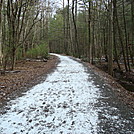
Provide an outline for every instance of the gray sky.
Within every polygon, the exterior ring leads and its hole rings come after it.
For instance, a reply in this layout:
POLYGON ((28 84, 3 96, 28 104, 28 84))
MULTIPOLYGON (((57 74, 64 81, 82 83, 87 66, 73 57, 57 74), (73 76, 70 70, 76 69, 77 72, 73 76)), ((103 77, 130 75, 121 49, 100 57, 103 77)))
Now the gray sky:
MULTIPOLYGON (((63 7, 63 0, 56 0, 56 1, 59 6, 59 7, 63 7)), ((67 4, 67 0, 64 0, 65 4, 66 6, 67 4)))

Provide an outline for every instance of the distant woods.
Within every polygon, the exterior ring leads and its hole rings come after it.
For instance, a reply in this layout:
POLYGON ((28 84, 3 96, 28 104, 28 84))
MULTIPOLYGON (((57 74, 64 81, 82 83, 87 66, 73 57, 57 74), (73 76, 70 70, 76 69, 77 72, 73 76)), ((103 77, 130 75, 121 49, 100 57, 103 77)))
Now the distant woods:
POLYGON ((9 67, 14 70, 15 61, 22 58, 36 56, 42 54, 44 49, 45 56, 50 49, 50 52, 60 53, 74 56, 80 58, 93 64, 102 64, 103 60, 108 66, 108 71, 112 76, 115 63, 119 70, 130 71, 133 69, 134 63, 134 1, 132 0, 66 0, 60 0, 61 4, 60 8, 56 8, 56 0, 0 0, 0 64, 3 69, 9 67), (49 45, 49 48, 46 46, 49 45))
POLYGON ((13 70, 15 65, 16 60, 24 58, 27 56, 27 52, 31 57, 30 53, 34 55, 34 57, 37 50, 41 50, 41 54, 44 49, 44 54, 46 50, 47 52, 48 50, 47 46, 48 40, 48 20, 51 10, 49 1, 45 0, 46 1, 36 0, 0 0, 0 67, 6 70, 7 68, 13 70), (44 46, 46 47, 41 47, 42 46, 44 46), (43 49, 38 49, 41 48, 43 49))
POLYGON ((63 53, 75 56, 80 58, 93 64, 101 64, 104 59, 108 64, 108 70, 109 74, 113 75, 113 71, 114 67, 113 63, 116 64, 119 70, 123 69, 125 71, 130 71, 133 69, 134 61, 134 1, 132 0, 92 0, 67 0, 67 5, 65 5, 65 0, 63 0, 63 7, 57 10, 56 14, 50 19, 49 32, 49 39, 50 51, 58 53, 63 53))

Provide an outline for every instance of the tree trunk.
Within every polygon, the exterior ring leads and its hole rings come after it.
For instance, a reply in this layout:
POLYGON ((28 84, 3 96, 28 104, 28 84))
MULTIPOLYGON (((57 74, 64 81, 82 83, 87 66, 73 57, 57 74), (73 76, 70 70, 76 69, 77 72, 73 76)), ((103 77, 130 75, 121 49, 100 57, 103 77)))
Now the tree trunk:
POLYGON ((130 72, 130 68, 129 57, 128 46, 128 42, 127 29, 126 21, 125 14, 125 9, 124 0, 122 0, 123 12, 123 19, 124 23, 125 37, 125 44, 126 48, 125 46, 126 50, 126 55, 127 61, 128 69, 130 72))
POLYGON ((125 70, 128 71, 127 63, 126 62, 126 58, 124 46, 123 42, 122 31, 119 24, 117 12, 117 0, 113 0, 113 6, 115 10, 115 14, 117 26, 118 30, 119 38, 122 50, 124 63, 125 67, 125 70))
POLYGON ((112 2, 113 1, 109 2, 109 47, 108 52, 109 50, 108 64, 108 71, 110 75, 113 75, 113 23, 112 25, 113 19, 113 15, 112 6, 112 2))
POLYGON ((0 64, 2 64, 3 55, 2 52, 2 8, 3 0, 0 0, 0 64))
MULTIPOLYGON (((92 49, 91 50, 92 54, 91 58, 92 57, 91 63, 94 64, 95 52, 95 9, 92 10, 94 10, 93 15, 94 17, 92 25, 92 49)), ((94 7, 93 3, 92 5, 92 9, 94 7)))
POLYGON ((67 18, 66 23, 67 27, 66 32, 66 54, 67 54, 71 53, 69 51, 69 44, 70 46, 69 41, 70 33, 69 29, 70 31, 69 18, 69 0, 68 0, 67 11, 67 18))
POLYGON ((66 51, 66 31, 65 24, 66 26, 65 17, 65 8, 64 10, 65 6, 65 1, 63 0, 63 28, 64 32, 63 39, 64 37, 63 41, 63 45, 64 49, 63 48, 63 53, 66 53, 67 49, 66 51))
POLYGON ((117 28, 116 25, 116 16, 115 18, 116 14, 114 7, 113 9, 113 41, 115 54, 114 57, 116 59, 114 59, 117 63, 118 69, 121 70, 121 68, 119 62, 117 50, 117 46, 116 35, 117 37, 116 28, 117 28))
POLYGON ((14 70, 16 59, 16 48, 13 48, 12 53, 12 61, 11 70, 14 70))
POLYGON ((90 64, 91 60, 91 1, 89 0, 88 5, 88 47, 87 51, 89 51, 87 53, 88 57, 88 61, 90 64))
POLYGON ((74 10, 74 6, 75 2, 74 4, 75 0, 72 0, 72 16, 73 20, 74 30, 75 37, 73 38, 75 38, 74 42, 75 50, 75 55, 76 57, 80 57, 80 54, 78 42, 78 38, 77 27, 75 17, 74 10))
POLYGON ((133 60, 134 56, 134 0, 131 0, 131 24, 132 22, 131 27, 131 29, 132 33, 131 31, 132 36, 131 34, 132 38, 131 36, 132 42, 131 41, 132 48, 131 52, 130 50, 132 63, 134 66, 134 58, 133 60))

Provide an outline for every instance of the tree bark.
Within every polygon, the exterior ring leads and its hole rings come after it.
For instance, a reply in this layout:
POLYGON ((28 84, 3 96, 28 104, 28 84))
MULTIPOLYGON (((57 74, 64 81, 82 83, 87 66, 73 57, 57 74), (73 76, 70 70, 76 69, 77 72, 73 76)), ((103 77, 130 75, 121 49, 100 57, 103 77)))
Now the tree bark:
POLYGON ((122 50, 124 63, 125 67, 125 70, 128 71, 127 63, 126 62, 126 58, 124 46, 123 41, 122 31, 119 24, 117 12, 117 0, 113 0, 113 5, 115 12, 116 21, 118 30, 119 37, 122 50))
POLYGON ((66 25, 65 16, 66 18, 65 13, 65 8, 64 10, 65 6, 65 1, 63 0, 63 28, 64 32, 63 39, 64 37, 63 44, 63 53, 66 53, 67 49, 66 51, 66 28, 65 27, 66 25))
POLYGON ((0 0, 0 64, 2 64, 3 55, 2 50, 2 8, 3 0, 0 0))
POLYGON ((132 30, 131 35, 132 33, 131 37, 132 43, 131 42, 132 47, 132 50, 130 50, 131 52, 130 51, 131 54, 131 58, 133 66, 134 64, 134 58, 133 60, 134 56, 134 0, 131 0, 131 32, 132 30))
POLYGON ((117 48, 117 43, 116 38, 117 34, 116 30, 117 32, 116 27, 117 29, 116 24, 116 15, 115 8, 113 8, 113 41, 115 54, 114 57, 116 58, 114 59, 117 63, 118 69, 121 70, 121 69, 118 57, 117 48))
POLYGON ((87 51, 89 51, 87 53, 88 57, 88 61, 90 64, 91 60, 91 0, 89 0, 88 5, 88 47, 87 51))
POLYGON ((74 30, 75 37, 73 38, 75 38, 74 42, 75 50, 75 55, 76 57, 80 57, 80 54, 78 42, 78 35, 76 22, 75 17, 74 11, 76 10, 74 10, 75 0, 72 0, 72 16, 73 20, 74 30))
POLYGON ((112 3, 113 5, 112 1, 113 0, 109 1, 108 5, 109 7, 109 49, 108 50, 109 52, 108 56, 109 54, 108 61, 108 71, 110 75, 113 75, 113 13, 112 9, 113 11, 112 7, 112 3))
POLYGON ((125 44, 126 48, 125 46, 126 50, 126 57, 127 61, 128 71, 130 71, 130 67, 129 58, 128 45, 128 40, 127 29, 126 20, 125 13, 125 9, 124 0, 122 0, 122 5, 123 9, 122 13, 123 11, 123 18, 124 24, 125 38, 125 44))

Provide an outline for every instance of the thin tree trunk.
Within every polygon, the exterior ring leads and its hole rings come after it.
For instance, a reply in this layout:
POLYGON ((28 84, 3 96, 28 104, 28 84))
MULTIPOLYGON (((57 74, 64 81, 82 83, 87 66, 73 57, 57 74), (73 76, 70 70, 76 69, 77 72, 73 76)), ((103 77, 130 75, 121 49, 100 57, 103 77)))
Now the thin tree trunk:
POLYGON ((88 5, 88 51, 87 49, 88 53, 88 60, 89 64, 91 61, 91 1, 89 0, 88 5))
POLYGON ((64 32, 63 39, 64 37, 63 41, 63 45, 64 49, 63 48, 63 53, 66 53, 67 49, 66 51, 66 32, 65 23, 66 25, 65 20, 65 8, 64 10, 65 6, 65 1, 63 0, 63 28, 64 32))
MULTIPOLYGON (((93 28, 92 33, 92 48, 91 53, 92 51, 92 57, 91 55, 92 58, 91 63, 94 64, 95 50, 95 8, 94 10, 93 8, 94 12, 93 11, 94 18, 92 26, 92 30, 93 28)), ((92 9, 94 6, 92 3, 92 5, 92 9)))
POLYGON ((112 25, 113 19, 112 21, 113 17, 112 5, 112 1, 109 1, 108 6, 109 4, 109 45, 108 52, 109 50, 108 64, 108 71, 110 75, 113 75, 113 31, 112 33, 113 29, 113 23, 112 25))
POLYGON ((116 24, 116 16, 115 18, 116 14, 114 7, 113 10, 113 42, 114 46, 115 56, 114 55, 115 59, 116 63, 117 61, 118 69, 121 70, 121 68, 119 62, 117 51, 117 47, 116 36, 117 35, 116 32, 116 27, 117 29, 116 24))
POLYGON ((126 55, 127 61, 128 69, 130 72, 130 68, 129 57, 128 47, 128 43, 127 30, 126 22, 125 13, 125 9, 124 0, 122 0, 123 12, 123 19, 124 23, 125 37, 125 41, 126 51, 126 55))
POLYGON ((134 56, 134 0, 131 0, 131 23, 132 21, 131 28, 132 33, 131 31, 132 34, 131 37, 132 35, 131 39, 132 37, 132 44, 131 42, 132 48, 132 49, 130 53, 131 53, 131 58, 133 66, 134 64, 134 58, 133 60, 134 56))
POLYGON ((74 27, 75 39, 74 43, 75 47, 75 55, 76 57, 80 57, 80 54, 78 42, 78 38, 77 27, 75 17, 74 10, 74 6, 75 2, 74 4, 75 0, 72 0, 72 15, 74 27))
POLYGON ((66 35, 66 54, 67 54, 71 53, 69 51, 69 44, 70 46, 69 41, 70 32, 69 29, 70 29, 69 22, 69 0, 68 0, 67 13, 67 19, 66 26, 67 24, 66 35))
POLYGON ((2 64, 2 60, 3 56, 2 51, 2 8, 3 0, 0 0, 0 64, 2 64))
POLYGON ((117 26, 118 30, 119 38, 122 50, 124 63, 125 67, 125 70, 128 71, 128 69, 126 61, 126 57, 124 47, 122 33, 122 31, 119 25, 118 17, 117 12, 117 0, 113 0, 113 6, 115 10, 115 14, 117 26))

